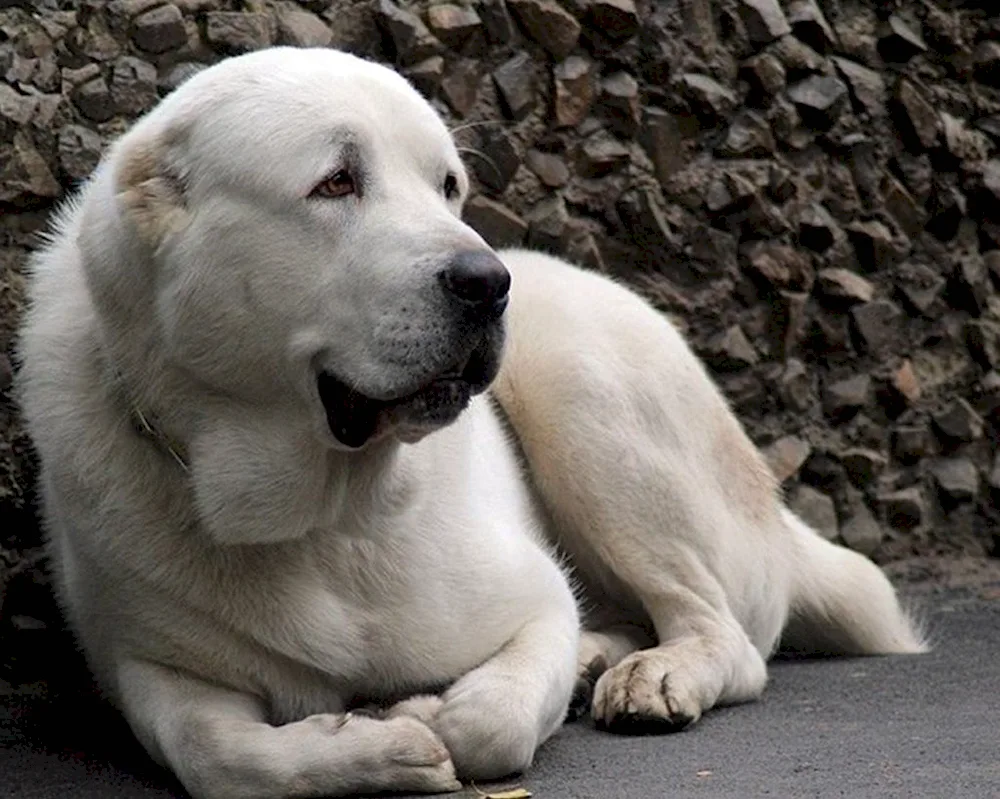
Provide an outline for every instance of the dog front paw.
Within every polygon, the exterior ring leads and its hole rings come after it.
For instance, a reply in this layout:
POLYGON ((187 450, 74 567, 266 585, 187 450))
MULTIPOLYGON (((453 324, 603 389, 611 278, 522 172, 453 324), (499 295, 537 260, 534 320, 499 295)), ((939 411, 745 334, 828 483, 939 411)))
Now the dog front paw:
POLYGON ((652 649, 634 653, 599 677, 594 690, 593 715, 598 726, 614 732, 628 733, 671 732, 685 728, 699 719, 702 712, 701 701, 682 668, 677 668, 662 650, 652 649))

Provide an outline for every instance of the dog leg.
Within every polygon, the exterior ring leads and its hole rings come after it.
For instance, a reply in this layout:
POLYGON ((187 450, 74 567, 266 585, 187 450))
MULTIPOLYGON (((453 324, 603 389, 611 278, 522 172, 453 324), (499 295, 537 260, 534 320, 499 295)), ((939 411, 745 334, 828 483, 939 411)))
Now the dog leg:
POLYGON ((550 615, 529 623, 495 656, 454 683, 439 700, 429 697, 417 697, 401 703, 388 711, 390 719, 402 713, 420 718, 441 737, 447 746, 460 778, 471 780, 496 779, 523 771, 531 765, 536 749, 562 724, 574 686, 578 640, 578 623, 575 612, 550 615))
POLYGON ((265 709, 258 698, 212 685, 169 668, 131 660, 118 669, 118 684, 122 707, 134 731, 151 755, 170 768, 195 799, 283 799, 287 797, 327 797, 384 791, 441 792, 460 789, 446 746, 429 728, 412 717, 383 720, 349 714, 322 714, 277 727, 266 723, 265 709))
POLYGON ((612 730, 625 732, 681 729, 696 721, 704 711, 716 705, 737 703, 758 698, 766 685, 766 664, 730 611, 714 607, 695 591, 676 585, 671 590, 643 599, 653 621, 661 643, 656 647, 635 652, 604 673, 595 685, 592 711, 597 724, 612 730))
POLYGON ((577 679, 567 718, 570 721, 578 719, 589 711, 593 698, 595 684, 605 671, 616 665, 628 655, 637 650, 650 647, 655 643, 646 631, 635 625, 622 624, 602 629, 582 632, 579 646, 577 662, 577 679))

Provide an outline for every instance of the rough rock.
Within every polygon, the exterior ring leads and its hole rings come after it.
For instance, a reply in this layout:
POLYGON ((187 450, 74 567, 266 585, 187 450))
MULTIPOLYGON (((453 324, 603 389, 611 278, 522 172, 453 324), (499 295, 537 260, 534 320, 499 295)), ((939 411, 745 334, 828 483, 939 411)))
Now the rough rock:
POLYGON ((432 33, 444 44, 450 48, 456 50, 461 48, 471 39, 482 31, 483 24, 481 19, 474 9, 449 3, 438 3, 430 6, 427 13, 427 24, 432 33))
POLYGON ((823 537, 829 540, 835 539, 839 533, 838 519, 834 502, 832 498, 818 490, 807 485, 800 485, 789 498, 788 504, 790 509, 799 517, 823 537))
POLYGON ((883 493, 879 497, 879 503, 887 523, 896 528, 903 529, 911 529, 920 527, 925 521, 927 516, 926 503, 919 488, 911 487, 905 489, 883 493))
POLYGON ((757 46, 763 46, 791 32, 791 27, 782 9, 777 0, 739 0, 737 9, 751 43, 757 46))
POLYGON ((493 71, 492 76, 498 92, 505 115, 514 120, 520 120, 529 114, 536 104, 536 85, 533 61, 528 53, 521 52, 511 57, 493 71))
POLYGON ((979 490, 979 474, 974 463, 967 458, 959 457, 957 458, 944 458, 934 461, 929 465, 928 469, 942 498, 946 503, 953 504, 975 500, 979 490))
POLYGON ((463 212, 463 218, 470 225, 493 247, 509 247, 518 246, 523 243, 528 231, 528 223, 508 207, 496 201, 480 195, 472 198, 467 202, 463 212))
POLYGON ((826 387, 823 398, 824 411, 835 420, 843 420, 852 416, 868 403, 871 392, 871 377, 865 373, 833 382, 826 387))
POLYGON ((183 16, 177 6, 169 3, 148 10, 134 19, 132 25, 132 40, 139 49, 152 54, 159 54, 180 48, 187 43, 187 33, 183 16))
POLYGON ((591 62, 580 56, 571 56, 564 61, 556 65, 553 70, 553 75, 555 92, 554 113, 556 124, 560 127, 576 127, 586 118, 594 98, 594 87, 593 68, 591 62))
POLYGON ((507 5, 531 38, 539 44, 556 60, 564 59, 575 47, 580 36, 581 26, 577 19, 554 0, 507 0, 507 5))
POLYGON ((266 47, 271 44, 271 30, 268 16, 262 13, 240 12, 208 12, 205 19, 206 41, 219 51, 230 55, 248 52, 266 47))

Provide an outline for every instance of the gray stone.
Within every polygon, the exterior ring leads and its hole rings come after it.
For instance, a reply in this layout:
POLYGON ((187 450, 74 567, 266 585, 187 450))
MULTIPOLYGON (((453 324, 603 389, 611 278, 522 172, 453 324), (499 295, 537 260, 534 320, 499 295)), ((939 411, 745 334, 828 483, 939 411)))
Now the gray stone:
POLYGON ((891 445, 893 456, 898 460, 904 463, 910 463, 915 462, 933 453, 932 439, 928 428, 924 426, 901 425, 893 430, 891 437, 891 445))
POLYGON ((854 447, 846 450, 840 454, 840 460, 851 483, 859 489, 863 489, 875 481, 887 464, 887 459, 878 451, 862 447, 854 447))
POLYGON ((789 508, 803 521, 827 540, 832 540, 836 538, 839 532, 838 521, 834 502, 832 498, 812 487, 807 485, 800 485, 795 490, 788 502, 789 508))
POLYGON ((623 71, 617 71, 602 80, 600 97, 602 114, 611 130, 618 135, 628 139, 635 136, 639 128, 641 110, 638 83, 634 77, 623 71))
POLYGON ((268 14, 253 12, 234 12, 212 11, 205 14, 205 37, 208 43, 219 52, 232 55, 248 52, 264 48, 271 44, 271 29, 268 14))
POLYGON ((787 93, 806 123, 828 125, 835 121, 843 109, 847 95, 847 87, 842 81, 833 76, 813 75, 789 87, 787 93))
POLYGON ((876 219, 853 222, 846 226, 845 230, 855 250, 859 262, 867 271, 872 272, 884 269, 895 261, 899 253, 892 231, 883 223, 876 219))
POLYGON ((799 232, 798 236, 800 244, 816 252, 825 252, 835 241, 840 231, 839 226, 827 209, 822 204, 814 202, 802 209, 799 218, 799 232))
POLYGON ((15 131, 27 125, 35 114, 39 102, 36 97, 23 95, 4 83, 0 83, 0 132, 6 133, 1 138, 7 141, 15 131))
POLYGON ((557 127, 576 127, 586 118, 594 98, 593 64, 581 56, 571 56, 553 68, 553 74, 555 95, 554 100, 554 114, 557 127))
POLYGON ((979 473, 973 462, 966 457, 936 459, 928 466, 928 470, 943 500, 950 505, 975 500, 979 490, 979 473))
POLYGON ((880 117, 886 113, 887 91, 884 79, 880 73, 854 61, 840 57, 833 57, 833 61, 839 73, 847 83, 853 98, 857 105, 872 117, 880 117))
POLYGON ((802 362, 796 358, 789 358, 778 381, 778 392, 784 407, 800 412, 808 409, 813 404, 813 378, 802 362))
POLYGON ((152 64, 131 56, 123 56, 113 63, 111 75, 110 92, 117 114, 136 116, 151 108, 159 100, 156 69, 152 64))
POLYGON ((106 122, 115 115, 115 105, 109 88, 103 77, 98 77, 76 86, 72 91, 71 96, 73 102, 84 117, 94 122, 106 122))
POLYGON ((436 37, 449 48, 460 49, 471 39, 483 31, 483 23, 476 11, 470 8, 448 3, 440 3, 431 6, 427 12, 427 23, 429 28, 436 37))
POLYGON ((468 115, 477 102, 479 85, 481 77, 481 65, 479 61, 471 59, 458 59, 446 64, 440 84, 441 92, 448 104, 456 114, 462 117, 468 115))
POLYGON ((604 130, 600 130, 583 141, 578 150, 576 162, 581 175, 585 177, 601 177, 626 166, 630 159, 630 152, 627 147, 604 130))
POLYGON ((789 435, 781 438, 762 450, 762 454, 779 483, 782 483, 798 474, 800 468, 805 463, 812 451, 811 445, 806 441, 796 436, 789 435))
POLYGON ((1000 496, 1000 452, 998 452, 994 459, 992 467, 987 479, 987 483, 994 497, 1000 496))
POLYGON ((501 3, 494 0, 478 0, 476 7, 483 25, 484 31, 490 44, 499 45, 508 45, 515 35, 515 26, 509 14, 505 3, 501 3))
POLYGON ((425 97, 432 97, 436 96, 441 84, 444 75, 445 61, 442 56, 433 56, 404 69, 404 74, 425 97))
POLYGON ((680 124, 674 115, 664 110, 648 106, 644 111, 640 142, 652 161, 657 179, 664 185, 686 162, 683 144, 684 138, 680 124))
POLYGON ((846 269, 840 268, 829 268, 818 271, 817 280, 817 287, 820 295, 838 305, 850 306, 859 303, 868 303, 874 295, 875 285, 859 275, 846 269))
POLYGON ((867 556, 871 556, 879 547, 884 537, 884 532, 877 520, 863 500, 858 499, 852 505, 851 513, 840 527, 840 535, 845 544, 851 549, 867 556))
POLYGON ((815 0, 792 0, 788 4, 787 18, 796 37, 817 51, 824 52, 837 44, 837 37, 815 0))
POLYGON ((187 33, 182 14, 175 4, 166 4, 151 9, 135 18, 132 24, 132 40, 138 48, 146 52, 156 54, 164 53, 184 46, 187 42, 187 33))
POLYGON ((925 501, 919 488, 911 487, 900 490, 884 493, 879 496, 879 504, 885 519, 891 526, 898 529, 909 530, 920 527, 925 520, 927 515, 925 501))
POLYGON ((868 403, 871 393, 871 377, 866 374, 860 374, 849 378, 838 380, 826 386, 823 396, 823 405, 825 413, 835 420, 843 420, 851 417, 868 403))
POLYGON ((414 14, 401 8, 390 0, 379 0, 375 9, 375 20, 379 27, 390 39, 396 52, 396 58, 399 63, 405 66, 416 64, 442 52, 444 46, 428 29, 421 19, 414 14))
POLYGON ((507 5, 529 36, 539 44, 556 60, 561 60, 567 57, 577 44, 581 30, 581 24, 555 0, 507 0, 507 5))
POLYGON ((763 52, 752 57, 745 62, 741 68, 741 75, 746 78, 754 91, 768 98, 778 95, 786 87, 786 70, 782 61, 771 52, 763 52))
POLYGON ((965 326, 965 335, 967 346, 975 359, 985 370, 1000 369, 1000 324, 988 320, 978 319, 967 322, 965 326))
POLYGON ((529 246, 557 254, 561 254, 567 242, 569 216, 565 203, 561 197, 553 196, 542 201, 535 206, 528 216, 528 242, 529 246))
POLYGON ((903 112, 903 118, 911 134, 922 147, 928 149, 935 146, 939 134, 940 120, 938 113, 933 106, 924 96, 923 92, 910 80, 903 78, 898 84, 894 99, 897 105, 903 112))
POLYGON ((503 192, 509 184, 520 165, 521 160, 508 135, 502 130, 494 129, 482 131, 479 138, 479 146, 472 162, 475 175, 484 186, 498 194, 503 192))
POLYGON ((863 353, 874 355, 882 355, 900 339, 902 333, 901 324, 904 315, 897 305, 889 300, 876 300, 854 306, 850 311, 852 331, 855 345, 863 353))
POLYGON ((973 60, 977 80, 994 87, 1000 87, 1000 42, 993 40, 979 42, 973 54, 973 60))
POLYGON ((525 159, 526 166, 533 171, 547 188, 557 188, 563 186, 568 182, 570 175, 569 170, 564 159, 557 155, 535 149, 527 151, 525 159))
POLYGON ((793 247, 772 241, 758 240, 749 242, 740 248, 740 255, 744 258, 747 270, 771 286, 807 290, 811 287, 813 276, 812 266, 808 257, 793 247))
POLYGON ((479 195, 471 198, 466 204, 463 211, 463 219, 485 239, 490 246, 498 248, 519 246, 523 243, 528 230, 528 223, 507 206, 485 197, 479 195))
POLYGON ((277 16, 278 28, 278 44, 305 48, 314 47, 327 47, 331 44, 333 36, 330 27, 318 16, 308 11, 295 9, 285 9, 277 16))
POLYGON ((737 9, 751 43, 759 47, 767 44, 791 32, 791 27, 781 7, 776 0, 739 0, 737 9))
POLYGON ((950 403, 943 409, 932 415, 933 423, 938 434, 948 444, 968 443, 981 438, 983 431, 983 420, 967 401, 961 397, 950 403))
POLYGON ((498 92, 504 114, 511 119, 520 120, 527 116, 536 105, 536 86, 533 61, 528 53, 521 52, 507 60, 492 72, 492 77, 498 92))
POLYGON ((48 165, 26 132, 22 131, 14 134, 11 143, 7 145, 0 145, 0 202, 18 202, 32 198, 55 198, 61 195, 62 189, 54 177, 48 165))
POLYGON ((759 362, 760 358, 753 346, 739 325, 732 325, 720 334, 710 340, 706 348, 705 357, 709 364, 717 371, 737 371, 754 365, 759 362))
POLYGON ((698 73, 684 73, 679 76, 678 81, 679 88, 688 101, 693 105, 695 112, 701 116, 712 120, 726 116, 736 106, 736 96, 731 90, 723 86, 709 76, 698 73))
POLYGON ((638 12, 634 0, 587 0, 585 21, 588 26, 614 42, 621 42, 630 38, 638 32, 640 22, 638 12))
POLYGON ((58 149, 60 166, 67 175, 76 180, 82 180, 90 175, 99 162, 104 146, 104 141, 100 135, 88 128, 80 125, 72 124, 60 129, 58 139, 58 149))
POLYGON ((772 156, 777 146, 769 124, 761 114, 751 110, 745 110, 737 115, 728 128, 725 138, 717 148, 716 152, 723 157, 738 158, 758 158, 772 156))
POLYGON ((886 60, 894 62, 903 62, 907 61, 917 54, 927 51, 927 46, 916 24, 912 24, 897 12, 890 15, 886 23, 880 31, 879 44, 879 51, 886 60))

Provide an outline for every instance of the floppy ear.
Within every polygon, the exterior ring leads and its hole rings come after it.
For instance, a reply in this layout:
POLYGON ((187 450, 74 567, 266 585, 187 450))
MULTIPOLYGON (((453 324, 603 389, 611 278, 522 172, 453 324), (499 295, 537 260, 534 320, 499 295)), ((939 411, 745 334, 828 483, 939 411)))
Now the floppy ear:
POLYGON ((174 159, 181 137, 179 133, 160 132, 154 135, 141 137, 129 142, 126 150, 119 159, 119 165, 114 176, 115 192, 125 214, 146 244, 155 247, 167 232, 183 227, 188 217, 183 177, 174 159))

